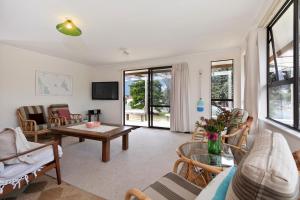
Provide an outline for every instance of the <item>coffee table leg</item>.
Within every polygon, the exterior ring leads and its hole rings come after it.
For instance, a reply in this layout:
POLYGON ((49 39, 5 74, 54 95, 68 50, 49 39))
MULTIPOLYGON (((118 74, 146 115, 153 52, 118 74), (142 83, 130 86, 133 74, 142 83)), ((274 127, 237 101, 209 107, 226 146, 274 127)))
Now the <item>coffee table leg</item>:
POLYGON ((110 140, 105 140, 107 141, 102 141, 102 161, 105 162, 109 161, 110 159, 110 140))
POLYGON ((85 140, 85 138, 81 138, 80 136, 79 141, 80 142, 84 142, 85 140))
POLYGON ((55 137, 58 142, 58 145, 62 146, 62 136, 59 134, 58 133, 55 137))
POLYGON ((128 149, 128 145, 129 141, 128 133, 122 136, 122 148, 123 150, 127 150, 128 149))

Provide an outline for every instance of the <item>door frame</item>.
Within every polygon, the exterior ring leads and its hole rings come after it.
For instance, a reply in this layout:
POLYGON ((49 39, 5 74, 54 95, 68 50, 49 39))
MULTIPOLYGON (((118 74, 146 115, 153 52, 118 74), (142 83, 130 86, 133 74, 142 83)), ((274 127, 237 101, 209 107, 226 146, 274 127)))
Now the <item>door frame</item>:
MULTIPOLYGON (((152 128, 161 129, 170 130, 170 126, 169 128, 163 127, 159 127, 153 126, 153 108, 152 110, 151 107, 155 106, 151 104, 151 97, 150 93, 151 89, 151 85, 153 78, 152 74, 153 75, 152 71, 160 69, 172 69, 172 66, 163 66, 159 67, 142 68, 132 69, 127 69, 129 70, 124 69, 123 72, 123 93, 122 91, 123 99, 122 97, 123 103, 122 102, 123 108, 123 114, 122 112, 123 118, 123 125, 125 125, 125 120, 126 122, 125 115, 125 78, 126 72, 130 71, 147 70, 148 75, 147 84, 148 88, 146 89, 148 90, 147 94, 148 104, 147 108, 148 114, 147 119, 148 117, 148 128, 152 128)), ((171 105, 167 106, 160 106, 163 107, 167 107, 171 108, 171 105)), ((146 127, 144 126, 135 126, 138 127, 146 127)), ((158 105, 154 107, 161 107, 158 105)))

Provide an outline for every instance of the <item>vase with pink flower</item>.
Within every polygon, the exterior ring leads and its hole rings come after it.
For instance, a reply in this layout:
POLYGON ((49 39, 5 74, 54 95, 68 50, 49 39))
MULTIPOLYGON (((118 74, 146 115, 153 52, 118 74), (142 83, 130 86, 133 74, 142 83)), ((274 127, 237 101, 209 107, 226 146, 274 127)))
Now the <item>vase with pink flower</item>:
POLYGON ((207 132, 208 142, 208 152, 209 154, 213 154, 220 155, 221 153, 222 148, 221 147, 222 143, 221 145, 221 134, 217 132, 207 132))
POLYGON ((225 125, 226 125, 225 121, 219 118, 215 119, 206 119, 202 117, 196 124, 199 127, 203 128, 205 131, 207 136, 208 146, 208 153, 211 154, 215 154, 219 155, 221 154, 222 146, 221 147, 222 144, 221 139, 222 141, 221 135, 222 131, 226 130, 225 129, 225 125))

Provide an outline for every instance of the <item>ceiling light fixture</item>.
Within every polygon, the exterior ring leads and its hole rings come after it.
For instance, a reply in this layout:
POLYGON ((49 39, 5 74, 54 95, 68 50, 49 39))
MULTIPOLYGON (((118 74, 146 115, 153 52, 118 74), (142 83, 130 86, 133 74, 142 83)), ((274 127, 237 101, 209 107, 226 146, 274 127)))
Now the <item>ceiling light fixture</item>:
POLYGON ((62 23, 56 25, 56 29, 60 32, 66 35, 73 36, 80 36, 82 33, 80 29, 71 21, 73 20, 67 19, 66 20, 66 21, 62 23))

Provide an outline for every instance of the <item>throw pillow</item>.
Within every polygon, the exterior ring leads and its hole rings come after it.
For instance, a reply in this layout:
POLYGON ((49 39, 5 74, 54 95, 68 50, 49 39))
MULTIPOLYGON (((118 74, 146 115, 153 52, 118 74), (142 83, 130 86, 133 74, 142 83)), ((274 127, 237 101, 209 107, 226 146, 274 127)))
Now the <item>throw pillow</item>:
POLYGON ((197 197, 196 200, 225 200, 227 192, 227 190, 230 184, 231 180, 235 173, 236 169, 236 167, 234 166, 226 169, 215 177, 201 192, 197 197))
MULTIPOLYGON (((1 132, 0 133, 0 159, 3 159, 8 157, 13 156, 19 153, 27 151, 31 149, 30 145, 28 142, 21 129, 19 127, 15 129, 9 128, 5 129, 1 132)), ((2 162, 5 164, 17 164, 21 162, 32 163, 35 161, 30 158, 30 155, 25 155, 5 161, 2 162)))
POLYGON ((38 125, 47 123, 45 121, 44 114, 42 113, 36 113, 34 114, 28 114, 29 119, 32 120, 36 121, 36 122, 38 125))
POLYGON ((58 113, 59 117, 64 117, 68 120, 72 120, 71 119, 70 113, 68 109, 58 109, 58 113))
MULTIPOLYGON (((1 132, 0 133, 0 159, 3 159, 17 154, 17 152, 15 140, 15 132, 11 129, 5 129, 1 132)), ((16 158, 5 161, 2 162, 5 164, 15 164, 20 163, 19 159, 16 158)))
POLYGON ((266 131, 256 136, 254 143, 249 153, 245 157, 239 165, 236 173, 233 178, 228 190, 226 199, 230 200, 234 199, 238 200, 247 199, 283 199, 287 200, 298 199, 299 188, 298 171, 288 144, 284 136, 278 133, 274 133, 266 131))

